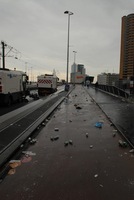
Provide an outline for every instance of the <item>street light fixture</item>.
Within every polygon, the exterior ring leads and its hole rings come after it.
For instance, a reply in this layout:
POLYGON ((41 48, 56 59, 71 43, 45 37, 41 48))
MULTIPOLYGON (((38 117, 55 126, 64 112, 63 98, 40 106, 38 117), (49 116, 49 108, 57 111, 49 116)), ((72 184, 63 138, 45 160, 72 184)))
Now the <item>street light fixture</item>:
POLYGON ((68 75, 69 61, 69 38, 70 24, 70 15, 71 15, 75 14, 69 11, 65 11, 64 14, 68 14, 68 31, 67 44, 67 67, 66 80, 67 86, 68 84, 68 75))

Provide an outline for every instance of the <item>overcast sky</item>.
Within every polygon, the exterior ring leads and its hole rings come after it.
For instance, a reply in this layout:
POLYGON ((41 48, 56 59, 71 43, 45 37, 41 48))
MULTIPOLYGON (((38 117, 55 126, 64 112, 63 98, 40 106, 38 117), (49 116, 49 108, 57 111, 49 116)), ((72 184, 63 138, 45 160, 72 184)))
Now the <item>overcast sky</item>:
POLYGON ((122 16, 134 13, 134 0, 58 0, 0 0, 0 39, 6 42, 6 44, 13 48, 11 52, 7 52, 11 49, 7 46, 6 50, 7 55, 6 60, 6 67, 12 69, 15 67, 20 70, 26 71, 35 81, 38 74, 52 73, 54 68, 57 74, 60 79, 66 79, 67 47, 67 30, 68 16, 63 12, 67 10, 72 12, 75 14, 70 16, 70 45, 69 72, 74 61, 74 55, 73 51, 77 51, 76 58, 76 63, 80 64, 84 64, 87 74, 95 76, 100 73, 104 72, 115 73, 119 73, 120 51, 121 23, 122 16), (19 59, 15 59, 16 56, 19 59))

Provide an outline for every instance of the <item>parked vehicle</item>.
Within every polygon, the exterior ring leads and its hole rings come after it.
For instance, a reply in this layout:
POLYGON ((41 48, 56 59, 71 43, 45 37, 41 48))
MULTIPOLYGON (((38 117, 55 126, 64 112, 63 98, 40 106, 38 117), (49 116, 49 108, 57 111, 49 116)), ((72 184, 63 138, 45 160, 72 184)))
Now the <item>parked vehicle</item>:
POLYGON ((8 105, 12 104, 12 103, 17 101, 21 101, 25 98, 28 93, 27 88, 26 90, 26 85, 28 81, 28 77, 25 72, 14 70, 12 70, 4 68, 0 68, 0 104, 4 104, 8 105))
POLYGON ((50 75, 52 74, 44 74, 46 75, 41 75, 37 77, 37 81, 38 93, 40 96, 43 96, 53 93, 57 91, 57 87, 58 77, 54 74, 50 75))

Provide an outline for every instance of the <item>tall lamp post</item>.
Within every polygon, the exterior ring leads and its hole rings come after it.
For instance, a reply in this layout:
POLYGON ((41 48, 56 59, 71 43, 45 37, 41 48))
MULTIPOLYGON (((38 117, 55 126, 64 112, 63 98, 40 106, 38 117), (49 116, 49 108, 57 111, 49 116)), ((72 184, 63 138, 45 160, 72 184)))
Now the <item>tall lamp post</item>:
POLYGON ((75 83, 76 70, 76 62, 75 64, 76 58, 76 53, 78 52, 74 51, 73 50, 74 56, 74 85, 75 83))
POLYGON ((64 14, 68 14, 68 31, 67 44, 67 67, 66 80, 67 86, 68 84, 68 75, 69 61, 69 39, 70 25, 70 15, 71 15, 75 14, 69 11, 65 11, 64 14))
POLYGON ((78 52, 74 51, 73 50, 74 56, 74 64, 76 59, 76 53, 78 52))

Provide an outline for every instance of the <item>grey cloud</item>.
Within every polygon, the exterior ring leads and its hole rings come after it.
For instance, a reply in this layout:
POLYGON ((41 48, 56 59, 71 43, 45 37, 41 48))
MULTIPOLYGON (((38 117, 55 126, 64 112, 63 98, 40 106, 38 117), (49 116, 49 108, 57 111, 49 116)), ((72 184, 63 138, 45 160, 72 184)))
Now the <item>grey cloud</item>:
POLYGON ((119 61, 121 22, 121 16, 133 13, 134 1, 132 0, 127 1, 125 0, 70 0, 22 0, 1 0, 0 12, 1 26, 0 39, 5 41, 10 45, 19 50, 22 54, 21 58, 23 62, 16 62, 15 60, 7 59, 7 64, 10 68, 17 64, 23 71, 26 57, 29 57, 29 62, 33 64, 33 72, 39 70, 37 71, 44 74, 46 69, 52 71, 54 68, 59 71, 65 76, 66 70, 66 58, 67 36, 67 15, 63 15, 65 10, 69 10, 75 13, 70 20, 70 66, 73 61, 73 50, 78 51, 76 61, 84 64, 87 69, 87 73, 91 73, 95 76, 106 69, 110 70, 114 68, 117 73, 119 70, 119 61))

